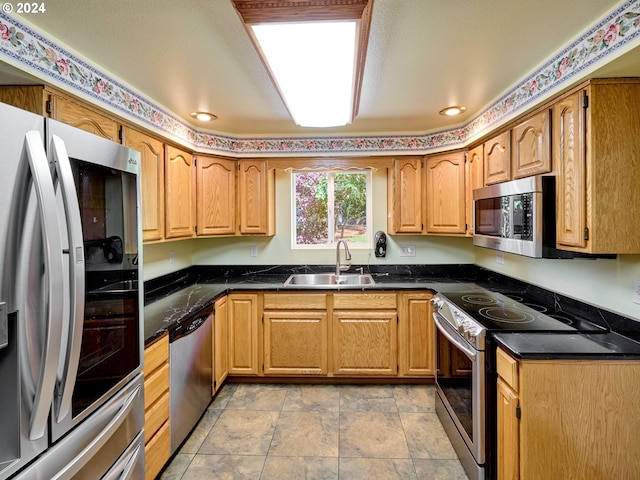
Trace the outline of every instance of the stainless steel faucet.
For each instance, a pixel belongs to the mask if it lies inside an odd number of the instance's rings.
[[[351,261],[351,255],[347,243],[341,238],[336,245],[336,277],[340,276],[340,271],[346,271],[350,268],[350,264],[342,265],[340,261],[340,244],[344,244],[345,256],[345,261]]]

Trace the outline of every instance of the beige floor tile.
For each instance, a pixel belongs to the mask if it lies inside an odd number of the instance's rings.
[[[412,458],[417,459],[457,459],[456,454],[438,418],[436,413],[419,413],[401,412],[400,416]]]
[[[222,410],[214,409],[210,407],[205,413],[184,443],[180,448],[179,453],[197,453],[204,440],[205,440],[213,426],[221,414]]]
[[[386,412],[396,412],[398,411],[393,393],[393,387],[389,385],[378,386],[376,385],[356,385],[354,386],[346,386],[341,390],[340,397],[340,412],[346,412],[350,411],[354,412],[358,411],[365,412],[369,411]]]
[[[435,412],[435,387],[432,385],[396,385],[393,389],[394,398],[399,412]]]
[[[398,413],[384,412],[340,412],[340,457],[399,458],[410,458],[409,450]]]
[[[165,468],[160,477],[160,480],[181,480],[185,472],[193,459],[195,455],[193,454],[185,454],[177,453],[173,458],[170,464]]]
[[[286,387],[277,385],[247,384],[239,384],[227,404],[226,409],[247,410],[281,411],[287,391]]]
[[[416,480],[416,474],[412,460],[394,459],[366,458],[340,458],[339,463],[339,478],[347,480]]]
[[[457,460],[440,460],[436,459],[430,460],[414,460],[414,463],[418,480],[469,480],[463,469],[461,463]]]
[[[338,412],[281,412],[268,454],[275,456],[322,457],[337,457],[339,444]]]
[[[265,456],[214,455],[202,455],[200,454],[195,456],[185,473],[183,479],[188,480],[259,480],[265,461]]]
[[[325,385],[292,385],[287,391],[282,411],[309,411],[332,412],[338,412],[340,405],[340,395],[341,389],[339,386]]]
[[[217,392],[212,402],[209,407],[211,409],[222,409],[226,408],[229,401],[239,384],[224,384],[222,388]]]
[[[266,460],[260,480],[338,480],[338,458],[314,457],[280,457],[268,456]]]
[[[266,455],[270,445],[278,418],[278,412],[273,412],[242,410],[227,410],[223,411],[207,437],[203,442],[198,453],[205,454],[234,455]]]

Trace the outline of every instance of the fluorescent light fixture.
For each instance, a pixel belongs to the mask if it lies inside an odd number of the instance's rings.
[[[346,20],[328,21],[254,24],[251,28],[283,98],[296,124],[305,127],[323,127],[342,126],[348,124],[352,121],[358,28],[358,22]]]

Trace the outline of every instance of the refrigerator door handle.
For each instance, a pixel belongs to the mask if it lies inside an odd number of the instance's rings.
[[[59,136],[52,135],[50,152],[51,152],[62,195],[67,225],[69,248],[69,284],[68,291],[64,292],[65,298],[69,298],[69,324],[67,350],[64,354],[65,360],[58,392],[59,396],[55,405],[57,418],[61,419],[67,416],[71,410],[72,396],[78,370],[84,323],[85,295],[85,273],[83,236],[79,204],[70,162],[64,142]]]
[[[113,418],[96,438],[95,438],[71,461],[52,478],[52,480],[59,480],[71,478],[81,470],[111,438],[127,417],[136,404],[137,397],[142,395],[142,386],[138,385],[135,389],[124,401],[123,404]]]
[[[63,258],[60,234],[60,226],[56,209],[55,191],[41,135],[39,131],[28,131],[25,136],[25,145],[40,214],[44,248],[44,257],[48,288],[47,297],[48,315],[45,334],[39,381],[37,382],[30,422],[29,436],[32,441],[41,438],[45,433],[56,381],[56,375],[59,361],[63,319],[62,284],[58,278],[63,267]]]

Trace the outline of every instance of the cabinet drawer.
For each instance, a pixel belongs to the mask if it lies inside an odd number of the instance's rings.
[[[516,392],[518,392],[518,362],[502,350],[499,347],[496,352],[496,369],[499,376]]]
[[[144,349],[144,371],[146,375],[149,375],[165,363],[168,363],[169,346],[168,345],[168,335],[165,335]]]
[[[167,392],[159,398],[157,402],[153,403],[145,412],[145,422],[144,426],[145,434],[145,443],[147,443],[160,428],[163,424],[169,420],[170,408],[170,399],[169,392]]]
[[[166,392],[169,390],[169,364],[167,363],[147,377],[144,382],[144,394],[145,410],[151,406],[155,402]]]
[[[146,479],[149,480],[155,479],[169,458],[170,454],[170,435],[169,422],[166,422],[156,434],[151,439],[145,446],[145,467]]]
[[[333,305],[334,309],[365,309],[369,310],[376,309],[395,309],[397,302],[395,293],[389,293],[380,292],[376,293],[337,293],[333,295]]]
[[[265,310],[274,309],[272,310],[291,309],[299,310],[314,309],[323,310],[327,308],[327,295],[323,293],[303,293],[283,294],[264,294],[263,307]]]

